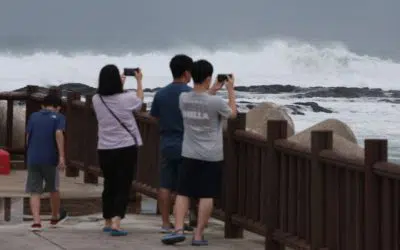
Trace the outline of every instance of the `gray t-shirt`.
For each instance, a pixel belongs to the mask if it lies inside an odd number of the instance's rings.
[[[112,149],[128,147],[136,144],[132,136],[121,125],[104,105],[97,93],[92,99],[94,109],[98,123],[98,149]],[[126,92],[109,96],[103,96],[103,99],[106,104],[135,137],[138,146],[142,145],[142,139],[135,119],[133,115],[133,110],[140,110],[143,102],[137,97],[135,92],[131,91]]]
[[[180,102],[179,104],[183,119],[184,129],[184,135],[182,149],[182,156],[193,159],[216,162],[214,161],[221,161],[224,159],[223,150],[223,129],[222,118],[229,118],[232,113],[232,111],[228,104],[222,98],[218,96],[209,95],[208,93],[197,93],[193,91],[192,92],[182,93],[180,96]]]

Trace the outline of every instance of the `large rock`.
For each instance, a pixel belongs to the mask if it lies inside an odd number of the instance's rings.
[[[23,105],[14,105],[13,124],[13,142],[12,147],[15,148],[22,148],[24,147],[25,139],[24,140],[25,132],[25,106]],[[5,101],[0,101],[0,145],[5,145],[6,135],[7,106],[7,102]]]
[[[310,149],[311,145],[311,131],[320,130],[329,130],[333,131],[333,151],[338,153],[344,156],[344,157],[353,159],[358,158],[363,158],[364,154],[364,151],[357,143],[356,137],[350,127],[346,124],[336,119],[327,119],[288,138],[288,140],[302,145]]]
[[[258,134],[267,139],[267,124],[268,120],[286,120],[288,123],[287,132],[288,136],[294,135],[294,125],[293,121],[289,115],[288,116],[287,110],[283,107],[271,102],[264,102],[251,109],[246,116],[246,131],[250,131]]]

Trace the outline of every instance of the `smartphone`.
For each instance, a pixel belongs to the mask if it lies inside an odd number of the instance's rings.
[[[228,76],[231,77],[232,77],[232,74],[218,74],[217,77],[217,81],[219,82],[223,82],[223,83],[228,80]]]
[[[135,76],[135,72],[137,72],[141,69],[137,68],[124,68],[124,75],[127,76]]]

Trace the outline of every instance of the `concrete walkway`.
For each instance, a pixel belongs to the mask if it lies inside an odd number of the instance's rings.
[[[151,249],[199,249],[190,245],[191,235],[188,235],[187,241],[175,246],[164,246],[160,240],[162,236],[158,231],[160,223],[160,217],[153,215],[129,215],[124,221],[124,228],[130,233],[128,236],[115,238],[101,232],[102,224],[101,215],[92,215],[94,216],[76,217],[70,218],[62,225],[58,229],[46,228],[43,232],[37,233],[33,233],[28,230],[30,223],[26,223],[17,225],[6,225],[0,226],[0,249],[15,250],[77,250],[112,249],[138,249],[142,250]],[[223,234],[223,223],[213,219],[206,231],[206,237],[209,241],[210,245],[204,248],[213,249],[233,249],[250,250],[264,249],[263,243],[265,238],[249,233],[245,233],[245,239],[231,240],[224,239]]]
[[[11,213],[16,218],[14,222],[8,223],[0,220],[0,249],[3,250],[73,250],[116,249],[198,249],[198,247],[192,247],[190,243],[192,235],[188,235],[186,242],[176,246],[164,246],[160,241],[162,236],[159,232],[161,218],[155,214],[156,201],[143,196],[141,214],[137,215],[128,215],[124,222],[124,227],[130,234],[126,237],[120,237],[116,238],[102,232],[102,219],[101,214],[96,214],[91,216],[75,217],[71,217],[62,225],[58,229],[46,228],[42,233],[33,233],[29,231],[30,222],[22,222],[22,208],[20,203],[18,211],[14,208]],[[212,220],[209,226],[206,230],[206,237],[210,243],[209,249],[256,249],[264,249],[264,238],[254,234],[246,233],[244,239],[230,240],[224,239],[223,231],[224,233],[223,221]],[[102,178],[99,178],[99,185],[84,184],[82,176],[76,178],[68,178],[61,174],[61,183],[62,197],[72,197],[76,198],[95,197],[100,197],[102,189]],[[8,197],[19,199],[26,196],[24,192],[24,188],[26,177],[26,171],[14,171],[8,176],[0,176],[0,198]],[[44,221],[46,227],[48,222]]]

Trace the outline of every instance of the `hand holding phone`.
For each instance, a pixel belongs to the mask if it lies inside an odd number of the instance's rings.
[[[137,74],[135,73],[140,71],[140,69],[138,68],[124,68],[124,75],[127,76],[134,76]]]
[[[229,78],[232,78],[232,74],[218,74],[217,76],[217,80],[218,82],[224,84],[227,80],[228,82]]]

